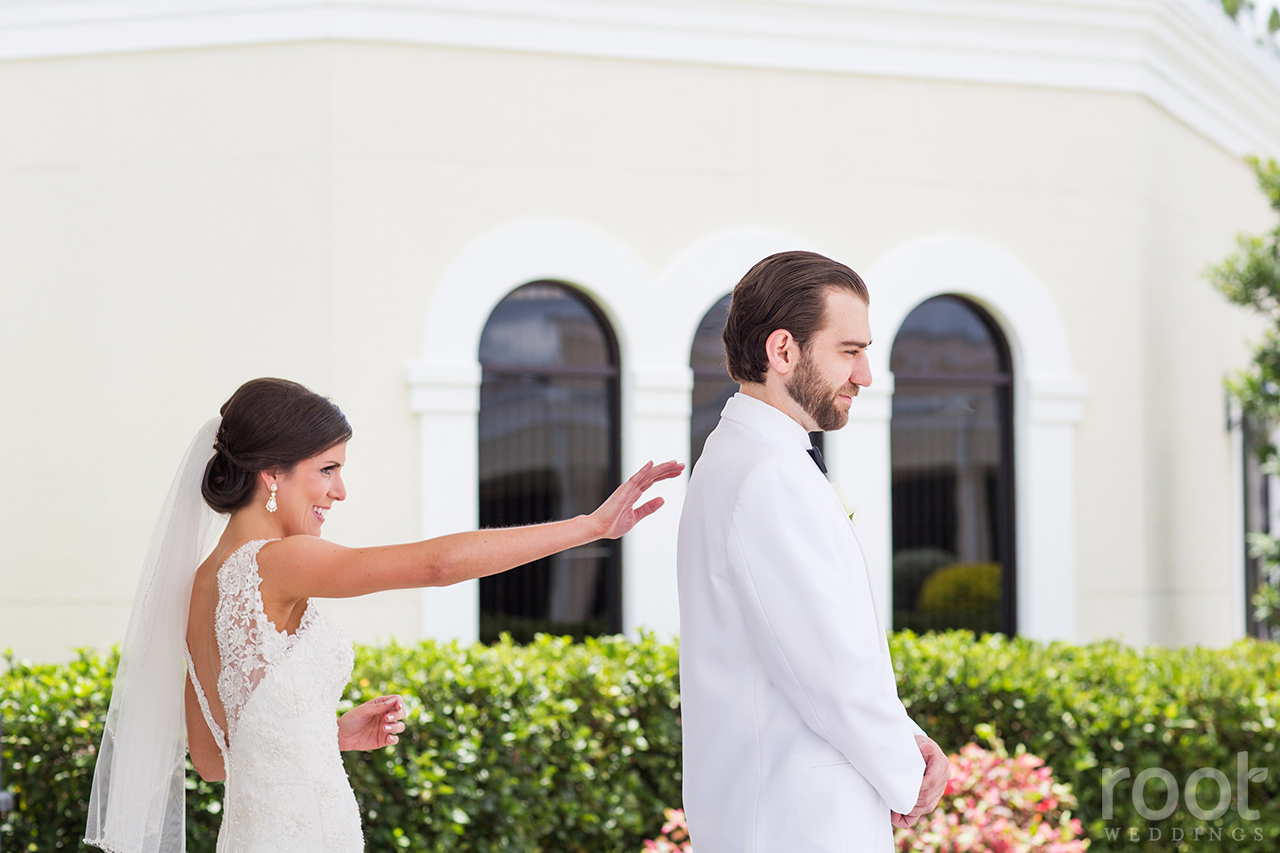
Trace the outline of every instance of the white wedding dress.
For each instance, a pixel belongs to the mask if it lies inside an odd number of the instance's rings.
[[[260,592],[257,553],[267,540],[249,542],[233,553],[217,571],[219,598],[215,612],[215,633],[221,662],[216,689],[226,715],[227,732],[216,723],[188,652],[187,663],[203,715],[223,755],[226,772],[223,817],[217,844],[217,853],[358,853],[364,849],[359,812],[339,753],[336,708],[353,669],[352,642],[309,603],[295,635],[276,630],[266,617]]]

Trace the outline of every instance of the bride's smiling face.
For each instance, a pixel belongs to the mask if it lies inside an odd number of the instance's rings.
[[[276,517],[282,525],[284,535],[305,534],[319,536],[326,516],[334,502],[345,499],[346,493],[341,471],[345,461],[346,442],[342,442],[315,456],[300,462],[290,471],[275,478],[278,488],[276,495],[277,507]]]

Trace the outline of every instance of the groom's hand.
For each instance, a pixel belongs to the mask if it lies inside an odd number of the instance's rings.
[[[338,721],[338,734],[339,748],[344,751],[355,750],[367,751],[397,744],[399,735],[406,727],[402,720],[407,714],[402,696],[392,695],[372,699],[343,714]]]
[[[904,828],[912,826],[920,817],[934,809],[944,793],[951,774],[950,760],[935,742],[921,735],[917,735],[916,740],[926,764],[921,786],[916,805],[910,813],[903,815],[896,812],[891,812],[891,821],[894,826]]]

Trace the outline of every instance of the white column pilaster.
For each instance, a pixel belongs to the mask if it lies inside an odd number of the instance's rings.
[[[476,362],[445,365],[414,364],[409,371],[412,410],[418,414],[420,423],[421,537],[426,538],[478,528],[478,447],[477,430],[481,368]],[[421,592],[421,637],[442,640],[476,641],[479,633],[479,581],[472,580],[446,587],[425,589]]]
[[[843,430],[825,434],[825,457],[831,481],[842,486],[852,504],[858,508],[857,534],[865,552],[884,624],[892,626],[892,546],[890,425],[894,384],[892,375],[887,370],[877,374],[872,385],[861,390],[851,407],[849,422]]]
[[[645,520],[623,539],[623,625],[625,633],[635,636],[642,627],[666,639],[678,634],[679,625],[675,556],[678,524],[687,485],[687,472],[682,478],[657,485],[651,492],[664,496],[665,507]],[[623,430],[630,429],[630,435],[624,435],[622,477],[628,477],[649,459],[657,463],[673,459],[689,464],[692,372],[689,367],[644,368],[631,371],[628,392],[624,396]]]
[[[1017,590],[1018,633],[1036,640],[1074,640],[1078,638],[1076,577],[1075,508],[1075,430],[1082,417],[1086,384],[1077,377],[1029,377],[1020,387],[1026,397],[1019,416],[1015,418],[1017,535],[1018,567]]]

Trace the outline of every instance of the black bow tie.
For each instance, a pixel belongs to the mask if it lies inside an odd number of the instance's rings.
[[[810,456],[819,469],[824,475],[827,474],[827,469],[824,463],[820,450],[816,446],[811,446],[807,451]]]

